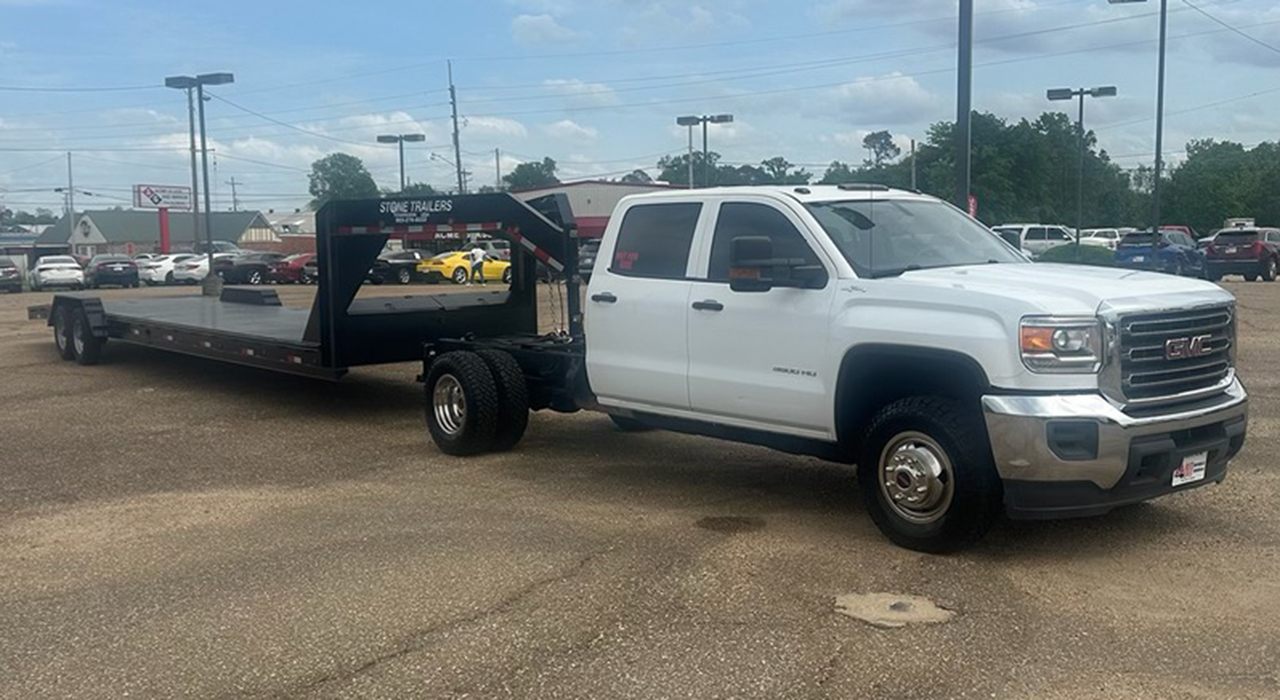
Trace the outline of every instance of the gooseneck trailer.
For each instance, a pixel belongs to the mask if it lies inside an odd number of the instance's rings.
[[[571,333],[581,332],[576,286],[576,226],[566,199],[561,195],[524,202],[504,193],[329,202],[317,212],[318,287],[310,310],[284,307],[273,288],[226,286],[219,298],[186,296],[110,300],[93,292],[57,293],[50,306],[31,309],[32,318],[46,317],[61,357],[87,365],[98,362],[109,339],[231,363],[336,381],[354,366],[422,360],[425,346],[443,339],[501,336],[537,340],[539,268],[566,275]],[[407,241],[458,240],[460,246],[479,233],[512,241],[511,285],[504,289],[357,299],[357,293],[380,252],[392,237]]]

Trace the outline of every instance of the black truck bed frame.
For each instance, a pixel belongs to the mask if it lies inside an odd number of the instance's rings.
[[[282,306],[274,289],[258,287],[225,287],[220,298],[182,296],[141,299],[104,299],[92,292],[56,294],[50,306],[30,309],[32,318],[47,318],[51,327],[58,313],[85,314],[94,339],[111,339],[222,361],[331,380],[341,378],[351,366],[422,360],[426,345],[446,338],[537,337],[537,264],[566,275],[571,335],[581,337],[581,312],[578,307],[576,226],[566,198],[559,194],[526,203],[506,193],[490,194],[379,199],[330,202],[317,212],[318,289],[310,311]],[[355,299],[367,273],[389,239],[466,241],[468,235],[480,233],[512,241],[512,283],[507,290]]]

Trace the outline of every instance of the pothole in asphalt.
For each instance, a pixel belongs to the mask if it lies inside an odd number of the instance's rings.
[[[881,628],[898,628],[913,624],[929,624],[946,622],[954,618],[955,612],[938,606],[928,599],[923,597],[888,593],[869,593],[865,594],[849,594],[835,597],[836,612]]]
[[[708,516],[697,521],[696,526],[700,528],[712,531],[726,533],[735,533],[755,531],[764,528],[766,523],[763,518],[747,516]]]

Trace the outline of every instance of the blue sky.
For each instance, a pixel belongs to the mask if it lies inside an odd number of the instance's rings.
[[[12,208],[61,207],[53,188],[66,184],[65,150],[74,152],[76,186],[100,195],[78,198],[78,207],[126,204],[131,183],[187,183],[185,97],[158,86],[167,74],[234,71],[237,83],[214,90],[223,99],[207,102],[209,134],[216,152],[219,208],[230,207],[230,178],[236,178],[243,208],[289,208],[306,205],[308,164],[334,150],[361,156],[381,186],[394,186],[398,178],[396,151],[373,142],[379,133],[424,133],[427,142],[408,147],[408,178],[448,187],[453,178],[445,60],[452,59],[462,118],[463,161],[476,185],[495,181],[495,147],[504,173],[520,161],[550,156],[560,162],[562,179],[619,175],[685,149],[685,131],[673,123],[678,114],[730,112],[736,122],[711,129],[711,147],[731,162],[756,162],[778,154],[819,174],[829,160],[860,161],[865,133],[887,128],[903,143],[924,136],[930,123],[954,117],[955,0],[706,0],[474,0],[470,2],[303,3],[286,0],[158,3],[127,0],[0,0],[0,202]],[[1054,108],[1043,97],[1046,87],[1117,85],[1119,98],[1090,101],[1086,122],[1117,162],[1128,168],[1153,161],[1156,3],[1113,6],[1102,0],[977,0],[974,107],[1017,120]],[[1280,92],[1280,5],[1270,0],[1193,0],[1196,7],[1278,50],[1266,48],[1224,28],[1181,0],[1170,0],[1166,158],[1176,161],[1188,139],[1210,137],[1252,143],[1275,138]]]

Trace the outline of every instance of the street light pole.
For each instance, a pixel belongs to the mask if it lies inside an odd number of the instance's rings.
[[[954,140],[955,154],[955,179],[954,202],[956,206],[967,212],[971,210],[969,200],[971,193],[971,162],[972,74],[973,16],[973,0],[959,0],[957,112]]]
[[[720,115],[682,116],[677,118],[676,123],[681,126],[689,127],[689,187],[693,188],[693,170],[692,166],[693,152],[693,140],[692,127],[701,123],[703,132],[704,182],[704,187],[710,187],[710,172],[708,138],[708,123],[732,123],[734,118],[732,114],[718,114]]]
[[[1117,93],[1117,89],[1113,86],[1073,89],[1067,88],[1047,90],[1047,99],[1054,101],[1070,100],[1074,98],[1079,98],[1078,118],[1076,126],[1078,143],[1078,173],[1076,233],[1074,243],[1077,260],[1079,254],[1080,236],[1083,229],[1083,202],[1084,170],[1086,147],[1086,140],[1084,126],[1084,105],[1085,97],[1114,97]]]

